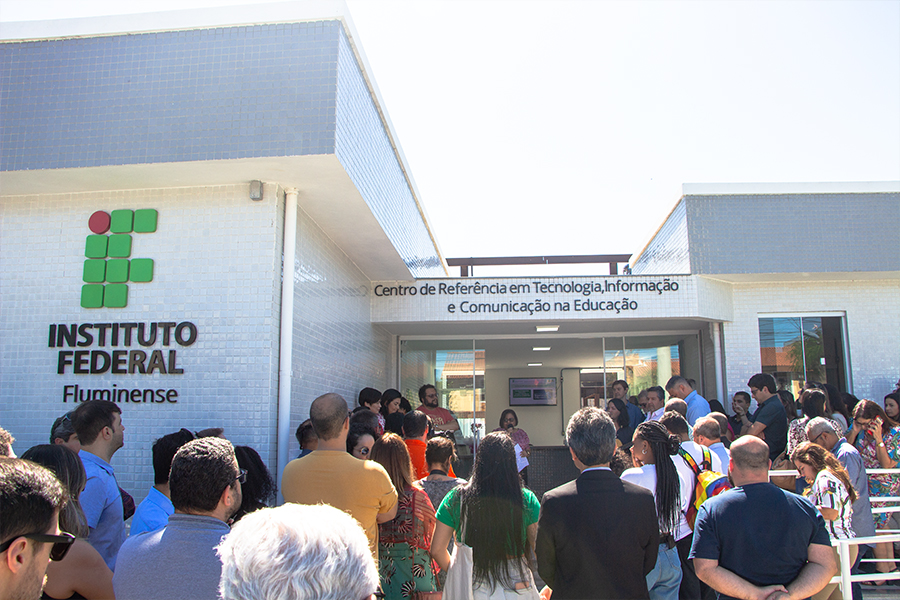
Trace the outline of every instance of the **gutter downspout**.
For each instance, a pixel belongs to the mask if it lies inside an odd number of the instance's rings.
[[[724,406],[728,406],[725,389],[723,370],[722,348],[720,330],[721,332],[720,324],[717,320],[712,323],[712,333],[714,352],[714,357],[716,381],[717,400]]]
[[[289,461],[288,454],[291,435],[291,407],[293,320],[294,278],[297,232],[298,188],[286,188],[285,193],[285,203],[283,245],[283,261],[280,322],[279,376],[277,430],[277,475],[279,494],[278,502],[283,503],[284,499],[281,495],[283,472]]]

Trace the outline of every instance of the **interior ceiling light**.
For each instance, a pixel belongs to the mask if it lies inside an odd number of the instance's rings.
[[[527,367],[538,367],[542,366],[542,363],[528,363]]]
[[[597,374],[604,373],[604,369],[594,368],[585,368],[587,369],[582,369],[581,368],[580,373],[585,374]]]
[[[542,351],[547,351],[551,350],[551,347],[533,347],[533,351],[537,351],[535,352]]]
[[[559,325],[555,325],[543,326],[538,325],[536,328],[536,332],[557,332],[559,329]]]

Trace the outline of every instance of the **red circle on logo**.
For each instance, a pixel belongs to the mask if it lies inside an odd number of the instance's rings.
[[[104,234],[110,229],[110,215],[104,211],[96,211],[89,219],[89,229],[96,234]]]

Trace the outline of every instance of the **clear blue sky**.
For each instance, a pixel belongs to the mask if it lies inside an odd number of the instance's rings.
[[[439,1],[348,0],[352,18],[445,256],[637,253],[673,207],[685,182],[795,182],[900,180],[900,1],[761,2]],[[225,0],[89,1],[1,0],[0,21],[89,16],[249,3]],[[736,236],[757,234],[748,223]]]

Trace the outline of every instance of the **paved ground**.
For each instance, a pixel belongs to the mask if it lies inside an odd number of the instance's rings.
[[[894,586],[880,586],[876,587],[872,586],[863,586],[863,596],[864,600],[885,600],[890,599],[895,600],[900,598],[900,587]]]
[[[900,587],[896,586],[885,585],[883,586],[862,586],[864,600],[900,600]],[[545,586],[536,570],[533,571],[536,586],[539,591]]]

